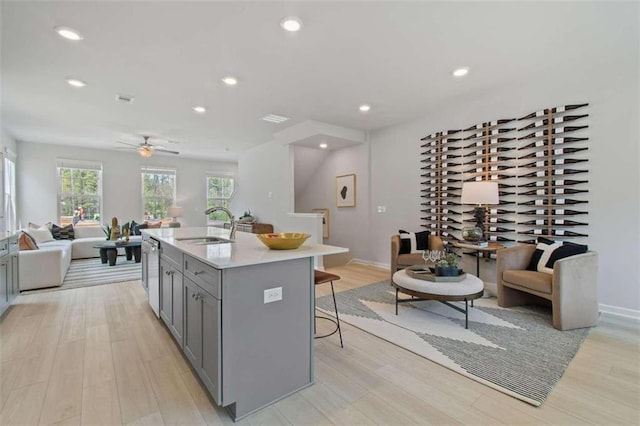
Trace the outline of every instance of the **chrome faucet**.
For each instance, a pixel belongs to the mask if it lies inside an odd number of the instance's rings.
[[[205,211],[205,215],[210,215],[210,214],[218,211],[222,211],[226,213],[230,219],[231,224],[230,231],[230,238],[231,240],[235,240],[236,227],[236,223],[235,218],[231,212],[231,211],[224,207],[220,206],[215,206],[210,208]]]

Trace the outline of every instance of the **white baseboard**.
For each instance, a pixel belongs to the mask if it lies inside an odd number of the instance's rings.
[[[353,258],[347,263],[349,264],[354,263],[378,267],[384,269],[390,269],[390,265],[378,262],[370,261],[361,259]]]
[[[626,308],[603,304],[599,304],[599,308],[601,312],[611,315],[632,319],[640,322],[640,311]]]

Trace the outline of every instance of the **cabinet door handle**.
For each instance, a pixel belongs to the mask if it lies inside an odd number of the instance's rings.
[[[196,296],[195,292],[194,294],[193,292],[191,295],[192,298],[195,298]]]
[[[173,270],[169,270],[164,272],[166,273],[164,274],[168,275],[172,275],[176,272]]]
[[[197,275],[195,276],[202,274],[206,272],[204,271],[194,271],[194,275]]]
[[[199,300],[201,299],[201,295],[200,294],[196,294],[195,299],[195,300]]]

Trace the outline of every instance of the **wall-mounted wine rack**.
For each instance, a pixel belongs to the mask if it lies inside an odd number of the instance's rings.
[[[489,240],[499,242],[533,242],[536,236],[565,239],[588,237],[586,219],[588,203],[588,168],[586,122],[588,114],[576,111],[589,105],[585,103],[544,109],[517,119],[513,118],[484,122],[467,128],[434,133],[421,139],[422,214],[423,226],[447,240],[461,240],[461,229],[466,226],[474,226],[473,206],[460,204],[462,183],[469,181],[494,180],[499,183],[500,205],[488,207],[485,226]]]

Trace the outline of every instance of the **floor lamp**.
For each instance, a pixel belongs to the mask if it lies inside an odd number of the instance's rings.
[[[481,241],[486,241],[485,229],[486,205],[499,204],[499,198],[498,183],[489,181],[477,181],[473,182],[463,182],[461,200],[462,204],[471,204],[476,205],[474,212],[474,216],[476,220],[476,226],[479,230],[478,232]],[[463,230],[463,238],[465,233]]]

